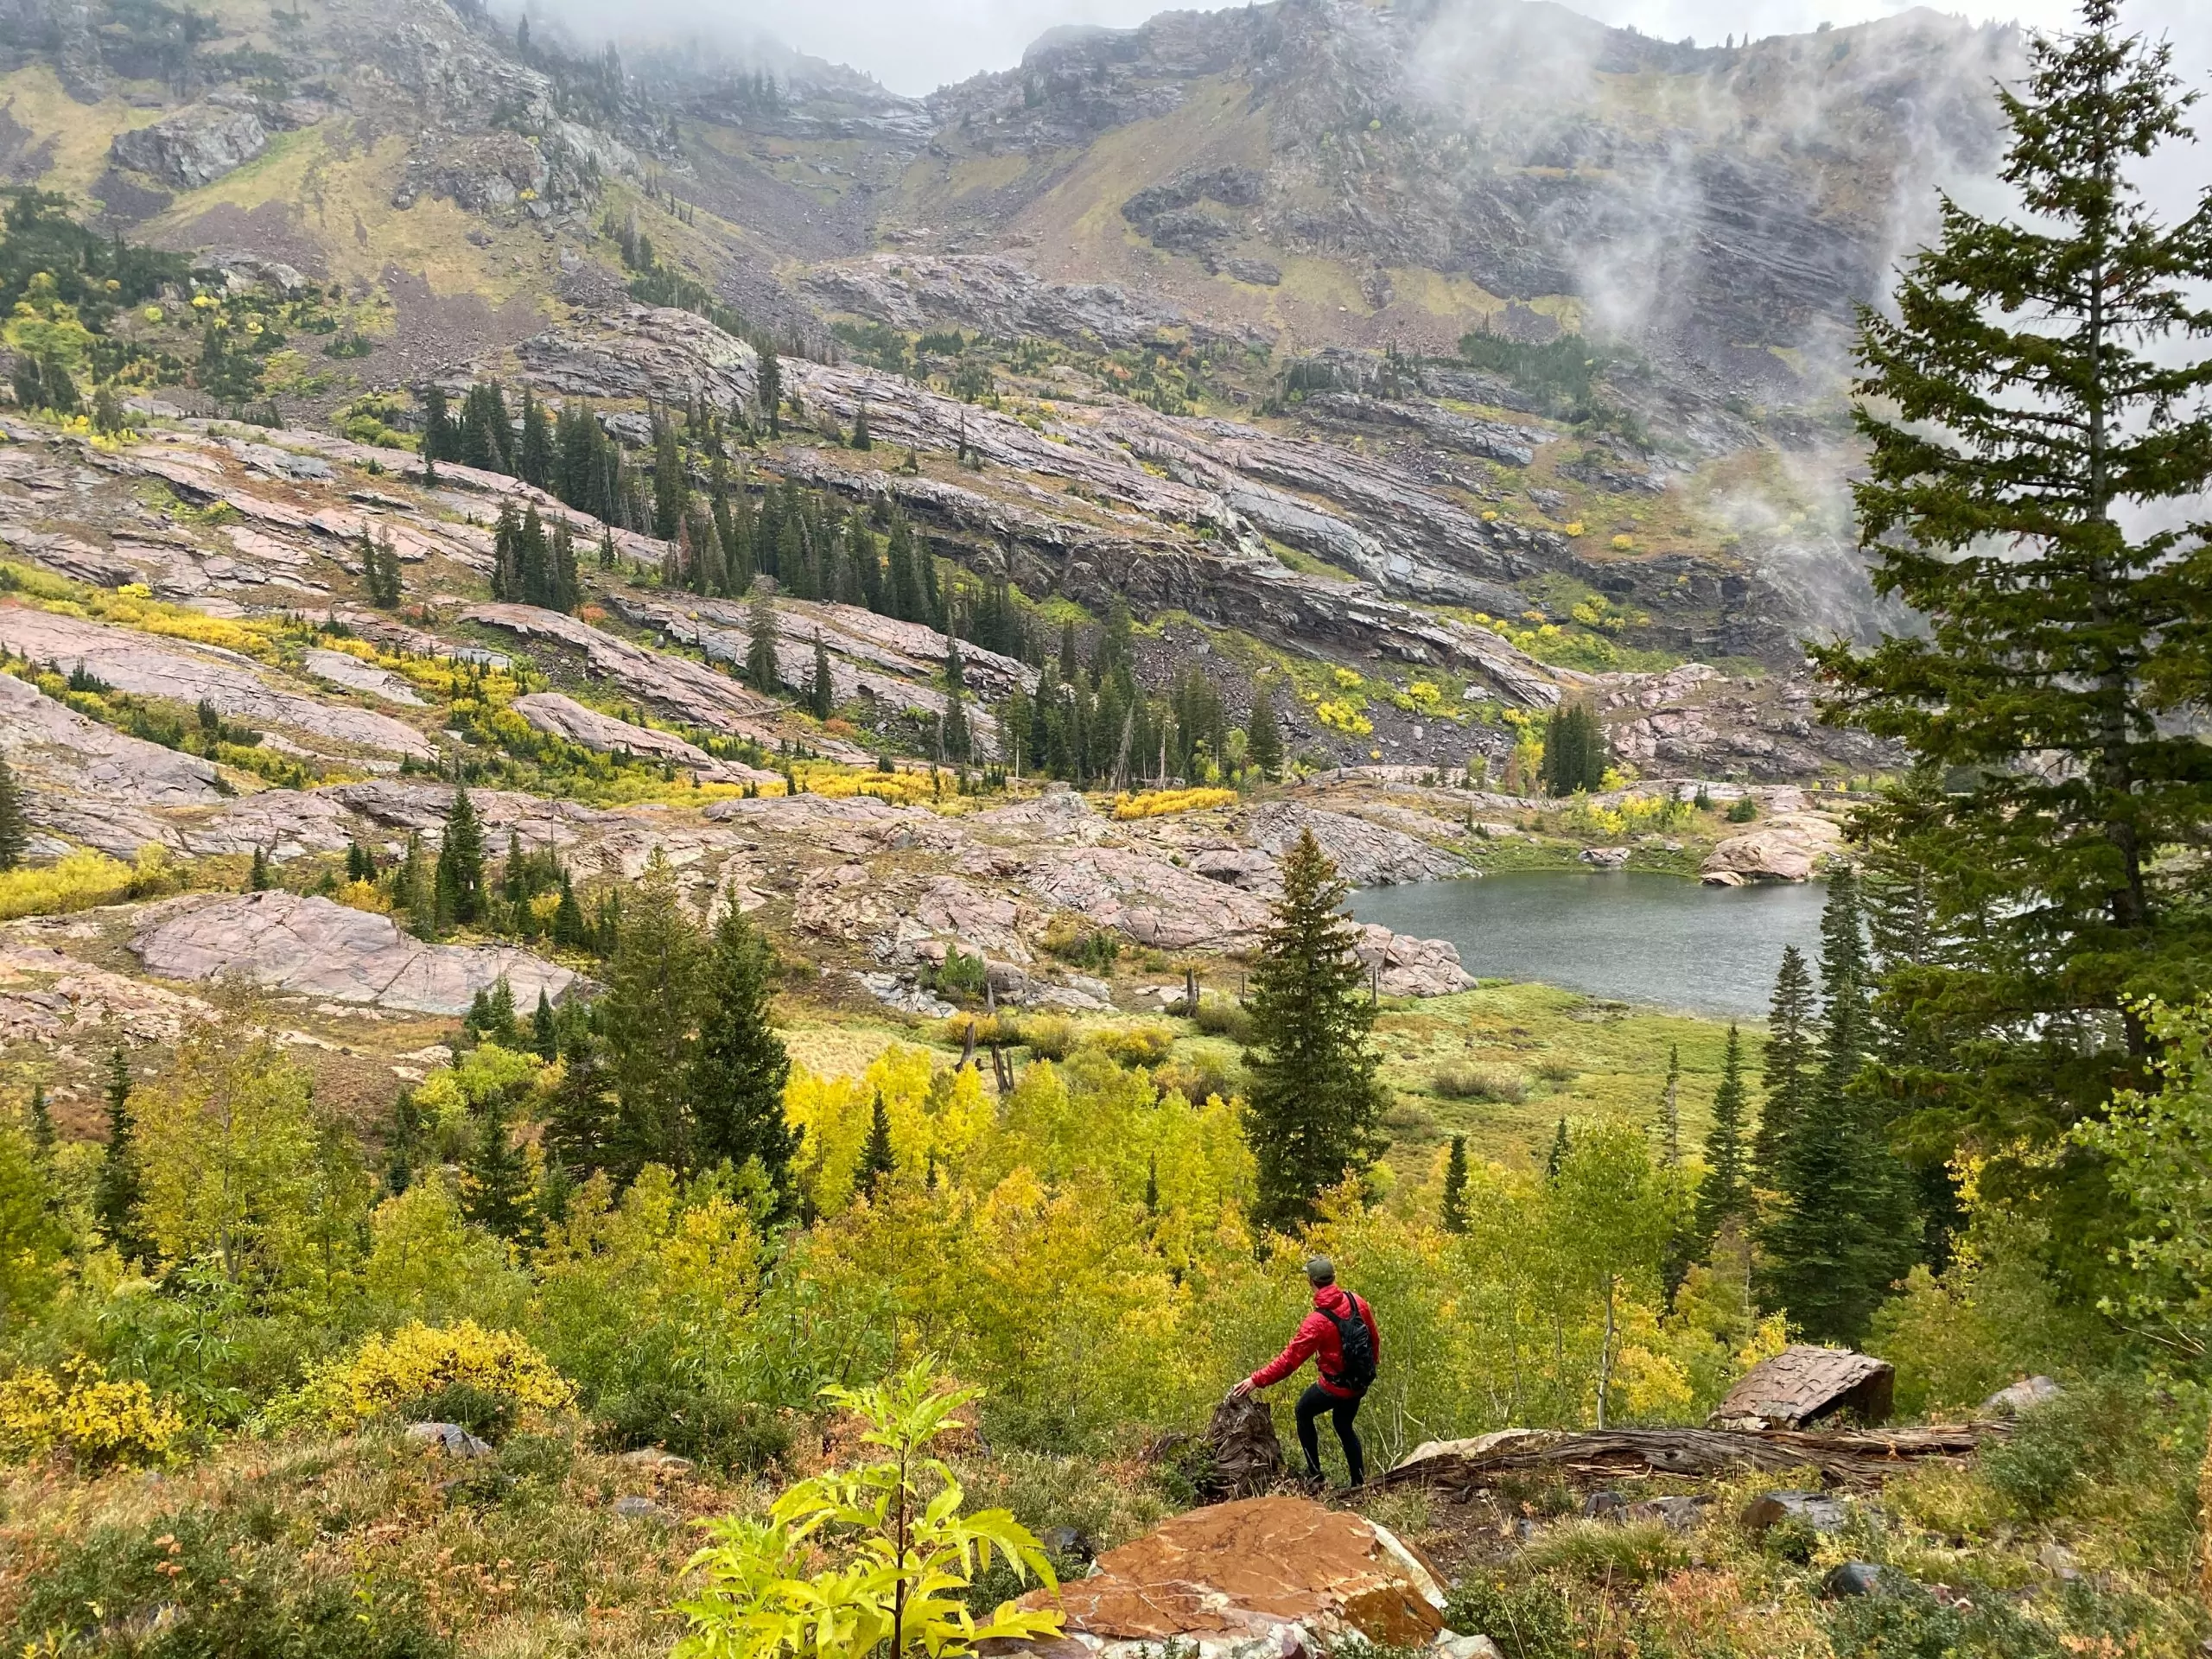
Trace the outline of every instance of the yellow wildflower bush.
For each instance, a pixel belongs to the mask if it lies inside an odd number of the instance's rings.
[[[160,874],[167,863],[156,849],[143,850],[135,868],[97,851],[80,849],[48,866],[24,867],[0,874],[0,919],[61,913],[118,902],[133,895],[142,879]]]
[[[538,1350],[514,1332],[482,1329],[471,1319],[445,1327],[416,1321],[390,1334],[368,1337],[353,1356],[315,1375],[303,1391],[310,1414],[336,1427],[361,1424],[454,1385],[464,1385],[511,1402],[519,1408],[548,1411],[562,1410],[574,1402],[575,1390]]]
[[[1116,799],[1111,816],[1120,821],[1141,820],[1234,804],[1238,798],[1236,790],[1222,788],[1193,788],[1122,794]]]
[[[143,1381],[111,1382],[97,1362],[80,1358],[65,1363],[59,1376],[42,1370],[25,1371],[0,1382],[0,1458],[16,1462],[60,1451],[79,1465],[95,1466],[136,1465],[163,1460],[185,1429],[183,1420],[168,1402],[156,1401]]]
[[[345,884],[333,896],[335,902],[347,907],[374,913],[390,913],[391,900],[384,890],[372,882],[357,880]],[[559,897],[556,893],[554,897],[556,904]]]
[[[1370,735],[1374,729],[1372,722],[1351,702],[1325,698],[1314,705],[1313,713],[1317,720],[1325,727],[1355,736]]]

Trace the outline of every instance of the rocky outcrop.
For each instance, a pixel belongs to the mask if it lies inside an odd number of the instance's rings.
[[[1357,428],[1395,428],[1414,432],[1430,445],[1518,467],[1529,466],[1537,448],[1551,441],[1552,435],[1539,429],[1519,427],[1461,416],[1422,401],[1392,401],[1346,392],[1327,392],[1309,397],[1298,409],[1306,418],[1331,425]]]
[[[1165,949],[1232,949],[1254,943],[1269,918],[1266,900],[1128,848],[1103,846],[1047,849],[1020,868],[1014,878],[1040,905],[1077,912],[1096,925],[1117,930],[1141,944]]]
[[[345,652],[321,648],[310,648],[303,654],[303,666],[316,677],[350,690],[361,692],[386,702],[414,708],[428,706],[398,674]]]
[[[188,1022],[213,1012],[203,1001],[81,963],[53,948],[10,943],[0,945],[0,1045],[30,1041],[50,1046],[59,1043],[106,1039],[118,1032],[133,1043],[175,1044]]]
[[[1376,984],[1381,994],[1408,997],[1440,996],[1473,988],[1478,982],[1462,968],[1457,948],[1447,941],[1419,938],[1395,933],[1375,924],[1360,924],[1353,951],[1362,964],[1376,974]]]
[[[541,991],[557,1001],[578,979],[572,972],[518,949],[429,944],[406,937],[388,917],[348,908],[326,899],[276,891],[212,899],[189,899],[156,906],[130,943],[149,974],[172,980],[209,981],[232,975],[265,988],[390,1009],[452,1015],[466,1013],[476,995],[505,977],[519,1007],[531,1007]]]
[[[687,402],[702,397],[717,410],[751,411],[757,397],[758,355],[753,347],[692,313],[672,308],[632,305],[554,327],[524,340],[515,349],[523,379],[556,396],[600,398],[652,398]]]
[[[181,110],[151,125],[116,135],[111,144],[111,154],[118,166],[143,173],[175,190],[199,189],[259,156],[267,147],[268,133],[252,112],[202,104]]]
[[[423,734],[385,715],[319,701],[267,683],[249,659],[227,651],[142,634],[114,625],[12,605],[0,605],[0,642],[15,654],[67,667],[79,664],[120,690],[173,699],[189,707],[205,700],[228,719],[289,728],[326,740],[387,753],[428,759],[435,752]]]
[[[760,717],[775,712],[779,705],[711,669],[685,658],[639,646],[575,618],[560,613],[518,604],[492,603],[464,610],[460,620],[556,643],[582,652],[588,672],[611,680],[623,693],[659,709],[691,725],[730,734],[755,735],[764,730]]]
[[[1760,881],[1802,882],[1811,879],[1827,861],[1840,855],[1845,842],[1842,829],[1834,819],[1809,813],[1790,812],[1777,815],[1750,831],[1725,839],[1712,850],[1700,867],[1700,879],[1708,886],[1740,886]]]
[[[1462,876],[1468,868],[1461,859],[1402,831],[1349,815],[1292,803],[1259,808],[1251,817],[1250,836],[1256,848],[1279,859],[1305,833],[1310,832],[1347,882],[1358,888]]]
[[[1003,340],[1039,334],[1073,341],[1091,338],[1115,347],[1135,345],[1187,324],[1179,309],[1108,284],[1067,285],[1047,283],[1015,260],[997,255],[938,257],[880,253],[867,258],[819,266],[801,278],[800,291],[826,311],[852,313],[911,332],[950,322]]]
[[[44,822],[39,797],[51,790],[106,803],[155,807],[187,806],[219,802],[228,793],[213,762],[118,732],[74,711],[12,675],[0,674],[0,741],[10,762],[37,791],[29,807],[33,822]]]
[[[532,693],[516,700],[510,707],[536,729],[603,753],[617,753],[659,758],[696,772],[703,781],[780,781],[781,774],[717,760],[682,738],[605,715],[556,692]]]

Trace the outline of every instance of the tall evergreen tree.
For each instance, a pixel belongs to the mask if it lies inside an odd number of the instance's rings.
[[[135,1121],[129,1106],[133,1086],[126,1055],[119,1044],[111,1049],[104,1096],[108,1128],[106,1147],[95,1189],[93,1211],[104,1237],[127,1258],[139,1252],[136,1213],[139,1200],[139,1179],[135,1151]]]
[[[780,692],[782,682],[779,662],[776,613],[769,588],[765,584],[757,587],[749,611],[749,633],[745,679],[757,690],[772,696]]]
[[[395,876],[394,906],[404,913],[410,931],[421,939],[435,939],[439,932],[437,890],[432,861],[426,855],[419,833],[410,831],[406,855]]]
[[[426,462],[461,460],[458,434],[452,421],[448,397],[443,388],[434,384],[424,388],[421,399],[423,411],[422,452]]]
[[[1904,745],[1947,787],[1893,797],[1869,816],[1871,831],[1925,867],[1933,946],[1923,963],[1885,970],[1886,1016],[1919,1033],[1909,1079],[1924,1131],[1993,1149],[1983,1190],[2049,1193],[2053,1238],[2069,1271],[2101,1274],[2126,1217],[2105,1198],[2097,1162],[2078,1150],[2037,1167],[2069,1123],[2105,1111],[2117,1085],[2146,1077],[2155,1054],[2139,999],[2204,987],[2212,925],[2196,872],[2164,849],[2202,845],[2212,825],[2212,754],[2191,725],[2212,657],[2212,561],[2197,501],[2212,482],[2212,374],[2202,295],[2212,275],[2212,192],[2179,225],[2162,221],[2141,195],[2142,162],[2189,135],[2168,44],[2120,31],[2119,0],[2083,0],[2077,33],[2031,40],[2025,79],[1998,94],[2013,135],[2001,174],[2022,216],[1986,219],[1945,198],[1940,238],[1906,267],[1892,315],[1862,313],[1856,419],[1871,452],[1855,504],[1875,586],[1928,620],[1927,628],[1862,652],[1840,642],[1814,653],[1837,690],[1830,715]]]
[[[1611,759],[1606,736],[1594,712],[1586,702],[1579,701],[1557,706],[1548,720],[1541,775],[1547,792],[1555,797],[1602,788]]]
[[[790,1165],[798,1145],[784,1114],[783,1094],[790,1067],[785,1050],[772,1025],[772,948],[733,901],[722,908],[707,946],[699,981],[700,1026],[689,1095],[696,1123],[697,1160],[702,1168],[726,1160],[739,1168],[757,1158],[786,1211],[792,1199]]]
[[[4,757],[0,757],[0,872],[19,868],[29,846],[29,827],[23,809],[20,788]]]
[[[651,1161],[685,1173],[696,1165],[688,1096],[693,1073],[700,941],[665,858],[657,848],[623,907],[617,945],[607,968],[608,990],[601,1001],[607,1058],[620,1112],[609,1164],[627,1176]]]
[[[1280,777],[1284,760],[1280,725],[1265,683],[1255,687],[1252,709],[1247,728],[1247,760],[1268,780]]]
[[[756,400],[759,418],[764,420],[771,436],[781,436],[780,411],[782,401],[782,378],[779,360],[773,347],[761,351],[759,363]]]
[[[253,852],[248,878],[247,891],[253,893],[265,892],[270,889],[272,884],[270,867],[265,849],[257,846]]]
[[[1807,1111],[1816,1081],[1814,1066],[1816,1037],[1814,990],[1810,973],[1801,951],[1793,944],[1785,946],[1772,997],[1763,1075],[1764,1102],[1754,1143],[1753,1169],[1759,1185],[1771,1192],[1778,1185],[1789,1139]]]
[[[481,826],[464,787],[456,789],[447,814],[435,873],[435,905],[438,927],[474,925],[484,914],[484,849]]]
[[[675,542],[687,514],[690,495],[687,473],[675,427],[664,413],[657,421],[654,435],[655,453],[653,475],[653,534],[665,541]]]
[[[1441,1224],[1446,1231],[1458,1236],[1466,1233],[1470,1225],[1465,1200],[1468,1169],[1465,1135],[1454,1135],[1451,1139],[1443,1185],[1440,1211]]]
[[[1365,1168],[1379,1149],[1376,1126],[1381,1103],[1375,1054],[1369,1040],[1373,1018],[1363,969],[1353,950],[1355,930],[1339,912],[1350,888],[1306,830],[1283,858],[1282,888],[1253,975],[1250,1001],[1255,1040],[1248,1052],[1247,1129],[1258,1166],[1257,1217],[1268,1225],[1289,1230],[1310,1220],[1319,1194]]]
[[[1547,1154],[1544,1174],[1547,1181],[1555,1181],[1571,1149],[1568,1128],[1566,1118],[1562,1116],[1557,1122],[1554,1136]]]
[[[543,1058],[550,1062],[559,1057],[559,1040],[556,1020],[545,989],[541,987],[531,1021],[531,1049]]]
[[[880,1089],[875,1093],[872,1110],[870,1127],[855,1177],[856,1188],[872,1198],[878,1193],[881,1183],[895,1173],[895,1160],[891,1137],[888,1114],[883,1094]]]
[[[812,672],[808,691],[808,709],[818,719],[827,721],[834,712],[836,704],[834,683],[826,647],[819,630],[815,633]]]
[[[1739,1029],[1732,1021],[1724,1053],[1722,1076],[1713,1102],[1712,1122],[1704,1143],[1704,1168],[1696,1191],[1692,1225],[1696,1254],[1700,1259],[1709,1255],[1724,1225],[1747,1225],[1751,1210],[1751,1190],[1744,1137],[1746,1099]]]
[[[521,433],[517,454],[517,474],[525,482],[543,489],[552,490],[556,481],[552,429],[543,405],[537,401],[530,390],[525,387],[521,419]]]
[[[56,1134],[44,1083],[40,1081],[35,1084],[29,1107],[30,1133],[34,1153],[41,1163],[50,1166],[56,1142]]]
[[[523,1155],[514,1143],[509,1125],[513,1108],[504,1089],[495,1089],[476,1107],[467,1157],[465,1161],[464,1211],[467,1217],[504,1239],[518,1238],[530,1218],[529,1183]]]

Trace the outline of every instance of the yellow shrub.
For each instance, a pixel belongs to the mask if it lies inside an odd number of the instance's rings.
[[[1346,668],[1339,667],[1332,670],[1332,677],[1338,688],[1347,690],[1357,690],[1363,684],[1363,677],[1356,671]]]
[[[66,912],[116,902],[130,896],[139,872],[98,851],[81,850],[71,853],[52,866],[18,868],[0,874],[0,919]]]
[[[334,896],[336,902],[346,906],[376,913],[388,913],[391,907],[387,895],[373,883],[358,880],[344,884]]]
[[[1116,820],[1130,821],[1233,804],[1239,798],[1234,790],[1217,788],[1195,788],[1122,795],[1117,798],[1112,815]]]
[[[1373,723],[1350,702],[1324,699],[1316,704],[1313,710],[1315,716],[1324,726],[1356,736],[1368,735],[1373,732]]]
[[[133,1465],[162,1460],[185,1427],[181,1418],[167,1402],[156,1402],[143,1381],[110,1382],[97,1362],[79,1360],[66,1363],[61,1378],[43,1371],[26,1371],[0,1382],[0,1456],[14,1462],[60,1450],[79,1464],[91,1465]]]
[[[470,1319],[440,1328],[415,1321],[389,1336],[370,1336],[353,1357],[317,1374],[307,1388],[310,1413],[337,1427],[361,1423],[454,1384],[462,1384],[511,1400],[520,1408],[556,1410],[574,1401],[574,1389],[536,1348],[512,1332],[484,1330]]]

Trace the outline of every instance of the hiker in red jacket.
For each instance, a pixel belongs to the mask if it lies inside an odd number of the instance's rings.
[[[1351,1486],[1357,1488],[1363,1483],[1363,1449],[1353,1423],[1364,1394],[1375,1377],[1380,1353],[1379,1329],[1367,1301],[1336,1286],[1332,1263],[1318,1256],[1306,1262],[1306,1274],[1313,1288],[1313,1311],[1303,1319],[1290,1343],[1276,1358],[1231,1388],[1230,1396],[1236,1399],[1294,1375],[1310,1356],[1315,1360],[1319,1380],[1306,1390],[1296,1406],[1297,1431],[1311,1482],[1321,1481],[1317,1421],[1324,1412],[1330,1414],[1346,1459]]]

